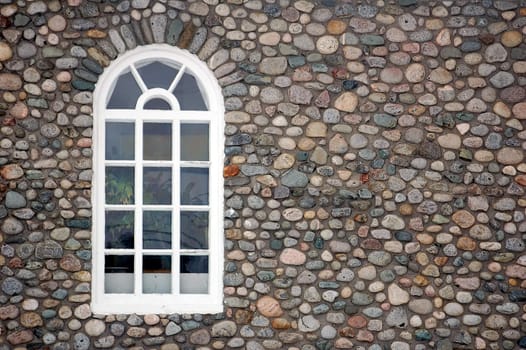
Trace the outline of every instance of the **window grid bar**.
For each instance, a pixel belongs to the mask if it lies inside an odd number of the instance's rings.
[[[172,274],[172,295],[180,295],[180,260],[179,256],[180,244],[180,208],[180,195],[179,191],[180,185],[180,168],[179,164],[180,158],[180,124],[178,120],[174,120],[172,128],[173,139],[172,146],[172,156],[174,163],[173,169],[172,194],[172,203],[174,206],[172,213],[173,220],[172,221]],[[179,73],[184,70],[183,67]]]
[[[142,78],[136,68],[134,64],[132,64],[131,66],[130,64],[130,69],[134,78],[139,86],[142,92],[143,93],[147,91],[148,89]]]
[[[142,119],[152,122],[158,121],[161,122],[174,120],[174,115],[176,115],[178,120],[184,123],[191,124],[210,124],[210,120],[215,117],[217,119],[217,112],[205,111],[184,111],[162,110],[141,110]],[[137,112],[135,109],[118,109],[112,110],[105,110],[105,121],[114,122],[129,122],[131,123],[137,121],[134,117]]]
[[[105,166],[124,167],[128,167],[135,166],[136,164],[136,162],[132,160],[122,160],[124,161],[116,160],[106,160],[104,163]]]
[[[185,168],[206,168],[210,167],[211,164],[210,161],[180,161],[180,167]]]
[[[136,162],[135,173],[135,202],[136,200],[134,235],[135,239],[134,243],[135,251],[135,262],[134,284],[135,288],[134,291],[136,295],[142,294],[142,277],[143,273],[142,250],[142,243],[143,239],[142,234],[142,223],[143,201],[143,166],[142,162],[143,152],[143,126],[142,119],[139,117],[136,124],[135,131],[136,129],[135,158]]]
[[[168,91],[172,94],[176,87],[179,82],[182,78],[185,73],[186,69],[186,65],[183,64],[180,69],[176,76],[170,85],[168,89]]]

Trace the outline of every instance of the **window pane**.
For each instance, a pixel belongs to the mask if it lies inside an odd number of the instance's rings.
[[[181,249],[208,249],[208,212],[182,211],[180,217],[180,241]]]
[[[178,69],[169,66],[165,64],[158,61],[154,61],[147,64],[137,69],[141,77],[148,88],[159,88],[168,89],[171,84],[175,78],[178,71]]]
[[[105,151],[107,160],[134,160],[134,147],[135,143],[134,136],[134,123],[106,122],[106,149]]]
[[[181,168],[180,173],[181,178],[180,199],[182,205],[204,205],[208,204],[209,192],[209,168]]]
[[[113,248],[116,249],[132,249],[134,246],[134,213],[130,211],[106,211],[105,218],[105,247],[109,249]]]
[[[143,168],[143,204],[171,204],[172,190],[172,173],[171,168]]]
[[[181,110],[194,110],[201,111],[208,110],[202,95],[195,78],[191,74],[185,73],[182,78],[177,85],[174,91],[175,96],[179,102]]]
[[[119,256],[109,255],[105,257],[105,293],[134,293],[134,256]]]
[[[143,293],[171,293],[171,256],[143,256]]]
[[[181,141],[180,145],[181,151],[181,160],[205,161],[209,160],[209,124],[181,124]]]
[[[171,249],[171,212],[167,211],[145,211],[143,214],[143,249]]]
[[[208,293],[208,256],[181,256],[180,261],[180,293],[185,294],[204,294]]]
[[[134,167],[106,167],[106,175],[105,180],[106,184],[106,204],[134,204]]]
[[[172,109],[169,103],[163,99],[157,98],[156,99],[152,99],[148,101],[144,104],[143,109],[148,110],[170,110]]]
[[[168,123],[144,123],[143,128],[143,152],[144,160],[172,160],[172,125]]]
[[[134,109],[136,105],[137,100],[142,93],[135,79],[129,69],[119,77],[116,83],[110,99],[107,106],[108,109]]]

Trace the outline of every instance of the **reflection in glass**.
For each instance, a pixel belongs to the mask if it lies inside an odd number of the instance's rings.
[[[204,111],[208,109],[202,95],[196,80],[191,74],[185,73],[177,85],[174,91],[174,95],[179,102],[181,110],[185,110]]]
[[[134,246],[134,213],[131,211],[106,211],[105,216],[105,247],[109,249],[132,249]]]
[[[134,167],[106,167],[105,186],[106,204],[134,204]]]
[[[208,256],[180,256],[180,293],[185,294],[193,293],[194,294],[204,294],[208,293]]]
[[[116,83],[110,99],[107,106],[108,109],[134,109],[136,105],[136,101],[142,93],[142,92],[131,72],[127,69],[124,74],[119,77]]]
[[[145,167],[143,170],[143,204],[171,204],[172,190],[172,172],[171,168],[163,168]]]
[[[143,109],[146,110],[171,110],[171,106],[168,102],[164,100],[159,98],[155,98],[148,101],[144,104]]]
[[[205,161],[209,160],[209,124],[181,124],[181,140],[180,144],[181,152],[181,160]]]
[[[208,249],[208,212],[186,211],[182,211],[180,217],[180,241],[181,249]]]
[[[152,62],[137,68],[140,75],[146,85],[149,89],[154,88],[159,88],[168,89],[178,73],[178,69],[172,67],[168,65],[158,61]]]
[[[143,293],[171,293],[171,256],[143,256]]]
[[[181,176],[180,193],[180,200],[182,205],[204,205],[208,204],[209,192],[209,180],[208,178],[209,168],[181,168],[180,172]]]
[[[143,128],[143,136],[144,140],[143,147],[143,160],[172,160],[172,125],[168,123],[144,123]]]
[[[105,293],[134,293],[134,257],[130,255],[117,256],[115,255],[107,255],[105,258]]]
[[[143,214],[143,249],[171,249],[171,211],[145,211]]]
[[[107,160],[134,160],[134,147],[135,143],[134,136],[134,123],[110,122],[106,122],[106,143],[105,156]]]

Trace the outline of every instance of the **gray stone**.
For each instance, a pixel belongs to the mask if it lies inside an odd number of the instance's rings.
[[[212,337],[233,337],[237,331],[237,327],[235,323],[232,321],[225,320],[227,321],[222,321],[217,323],[212,326],[211,333]]]
[[[24,285],[17,279],[13,277],[8,277],[3,280],[3,281],[1,285],[1,289],[5,294],[10,295],[21,294],[24,288]]]
[[[10,209],[14,209],[21,208],[25,207],[27,202],[24,196],[14,191],[8,191],[5,196],[5,206]]]
[[[90,348],[90,341],[88,337],[88,336],[83,333],[76,333],[74,337],[73,336],[74,344],[74,349],[77,350],[89,350]]]
[[[390,327],[405,328],[408,326],[408,318],[406,310],[404,307],[393,307],[389,312],[385,320],[386,324]]]
[[[281,180],[282,185],[295,188],[298,187],[305,187],[308,183],[308,179],[307,175],[294,169],[291,169],[282,175]]]

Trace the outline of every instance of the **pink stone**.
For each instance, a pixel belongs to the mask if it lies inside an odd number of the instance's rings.
[[[13,345],[17,345],[30,342],[33,338],[33,333],[29,330],[21,330],[10,334],[7,336],[7,340]]]
[[[507,277],[518,278],[524,280],[526,280],[526,268],[525,266],[515,265],[510,265],[506,267],[506,271],[505,272]]]
[[[92,140],[89,138],[82,138],[78,140],[77,145],[78,146],[84,148],[91,147],[92,143]]]
[[[404,76],[402,70],[398,68],[394,67],[389,67],[391,68],[386,68],[382,70],[380,74],[380,78],[383,82],[391,84],[396,84],[401,82]]]
[[[526,102],[520,102],[522,103],[518,103],[513,106],[512,111],[515,117],[519,119],[526,119]]]
[[[480,286],[480,279],[477,277],[470,277],[466,278],[455,278],[454,283],[460,288],[468,290],[477,290]]]
[[[294,85],[290,87],[288,91],[289,99],[291,103],[300,104],[305,104],[303,105],[310,104],[312,97],[313,97],[311,92],[302,86]]]
[[[0,168],[0,176],[7,180],[10,180],[17,179],[23,176],[24,172],[22,168],[19,165],[15,164],[10,164]]]
[[[291,248],[287,248],[285,249],[284,249],[280,256],[280,261],[285,264],[292,265],[301,265],[305,263],[306,259],[306,255],[298,250]]]
[[[6,305],[8,306],[0,307],[0,318],[1,320],[14,319],[19,315],[19,309],[14,305]]]
[[[19,75],[10,73],[4,73],[0,74],[0,90],[5,90],[12,91],[21,89],[22,85],[22,81]]]
[[[78,271],[80,271],[82,266],[81,265],[80,260],[73,255],[71,254],[66,254],[60,261],[60,266],[63,270],[71,272]]]
[[[406,52],[413,54],[416,54],[420,52],[420,45],[417,43],[406,43],[402,45],[402,49],[405,53]]]
[[[22,102],[19,101],[13,105],[10,110],[10,114],[14,117],[18,119],[23,119],[27,117],[29,111],[26,105]]]
[[[283,312],[277,300],[269,296],[263,296],[263,297],[259,299],[256,303],[257,310],[264,316],[267,317],[277,317],[282,316]]]
[[[323,108],[327,108],[329,105],[330,100],[330,96],[327,90],[324,90],[315,100],[314,102],[317,107]]]
[[[374,338],[374,336],[370,331],[364,330],[359,330],[358,334],[357,334],[356,338],[358,341],[373,342]]]

